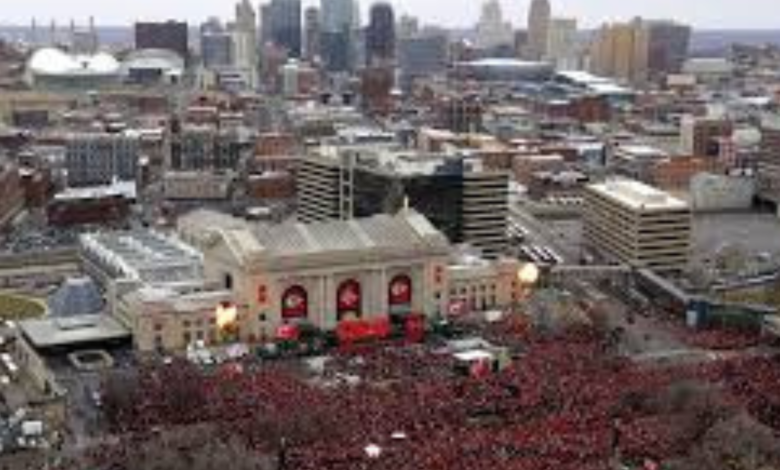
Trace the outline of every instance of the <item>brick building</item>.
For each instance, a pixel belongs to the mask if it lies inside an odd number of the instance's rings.
[[[686,189],[690,187],[691,179],[698,174],[706,172],[719,172],[723,166],[718,161],[710,158],[702,157],[676,157],[656,164],[650,169],[649,182],[652,185],[665,190]]]

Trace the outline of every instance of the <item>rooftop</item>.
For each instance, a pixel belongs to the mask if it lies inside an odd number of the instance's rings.
[[[152,287],[144,287],[128,294],[124,300],[130,304],[138,303],[147,304],[143,311],[153,314],[158,313],[168,313],[201,312],[207,310],[213,310],[214,306],[231,299],[232,295],[230,291],[214,290],[187,292],[183,292],[172,289]]]
[[[762,116],[761,123],[762,130],[763,129],[774,131],[780,131],[780,115],[774,114],[769,114]]]
[[[32,345],[38,348],[50,348],[62,346],[72,346],[80,344],[125,339],[130,338],[130,333],[119,321],[108,315],[97,315],[91,314],[61,318],[50,318],[26,320],[19,322],[19,328]]]
[[[334,146],[322,147],[318,155],[339,163],[347,151],[354,155],[356,165],[363,168],[401,175],[422,175],[479,173],[484,170],[482,158],[472,157],[466,150],[451,154],[447,153],[430,153],[415,151],[398,151],[390,149],[340,147]]]
[[[688,203],[665,192],[637,181],[625,179],[616,179],[601,183],[590,185],[589,188],[605,197],[611,199],[632,210],[653,211],[686,210],[689,209]]]
[[[463,66],[484,67],[529,69],[542,68],[550,68],[549,64],[545,62],[528,61],[509,58],[484,58],[471,61],[466,61],[457,63],[456,66]]]
[[[427,244],[432,238],[435,243],[446,245],[446,241],[441,233],[436,230],[424,216],[412,211],[404,215],[398,216],[381,215],[369,218],[349,221],[333,221],[308,224],[290,224],[270,226],[259,226],[255,233],[257,241],[263,250],[277,256],[289,256],[322,252],[364,250],[381,248],[402,250],[406,248]]]
[[[636,144],[630,144],[626,145],[621,145],[616,151],[625,156],[629,156],[635,158],[658,158],[669,157],[668,153],[661,149],[653,146]]]
[[[446,237],[433,227],[425,217],[412,210],[407,210],[393,216],[384,214],[369,218],[320,222],[308,224],[290,223],[273,225],[226,221],[224,215],[201,210],[179,219],[179,228],[183,237],[196,239],[205,247],[213,246],[220,237],[238,259],[270,259],[289,258],[301,259],[308,256],[341,252],[364,253],[386,252],[401,256],[432,250],[445,254],[449,252],[450,247]]]
[[[559,71],[557,76],[564,81],[572,83],[585,88],[597,94],[608,95],[625,95],[632,94],[631,90],[620,85],[612,79],[595,75],[585,71]]]
[[[118,277],[122,277],[153,284],[166,284],[196,281],[202,279],[202,266],[201,255],[193,248],[174,238],[149,230],[138,230],[121,232],[104,232],[81,235],[82,250],[87,258]]]
[[[56,48],[46,48],[38,49],[31,57],[28,63],[28,67],[35,75],[64,76],[83,76],[118,75],[120,70],[120,64],[112,55],[105,53],[100,53],[93,55],[73,55]]]
[[[586,84],[610,84],[615,82],[608,78],[597,76],[585,71],[571,70],[573,71],[561,71],[557,72],[557,75],[577,83]]]
[[[118,181],[110,185],[86,187],[82,188],[67,188],[53,197],[57,201],[71,201],[88,200],[115,197],[123,197],[131,200],[135,200],[137,196],[137,189],[135,181]]]

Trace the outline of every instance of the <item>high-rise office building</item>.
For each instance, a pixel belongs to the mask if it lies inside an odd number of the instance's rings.
[[[488,0],[483,4],[479,22],[476,27],[476,46],[480,49],[487,50],[499,47],[513,44],[513,31],[511,23],[504,20],[502,9],[498,0]]]
[[[302,25],[302,9],[300,0],[272,0],[269,6],[267,23],[264,27],[268,30],[269,40],[279,47],[285,49],[289,57],[300,58],[302,55],[302,40],[303,36]]]
[[[383,66],[393,61],[396,54],[396,43],[395,20],[394,10],[390,4],[386,3],[376,3],[371,7],[369,17],[369,23],[367,28],[365,41],[366,45],[366,61],[369,66]]]
[[[606,24],[597,32],[591,45],[590,58],[590,68],[592,72],[635,84],[642,84],[648,79],[649,53],[649,38],[648,29],[640,18],[628,23],[622,23]]]
[[[653,187],[631,180],[616,180],[591,185],[585,190],[584,233],[587,246],[597,252],[609,261],[624,263],[636,268],[646,268],[655,271],[683,271],[687,266],[691,251],[692,213],[689,204]]]
[[[299,215],[303,222],[333,219],[348,219],[386,213],[395,213],[407,204],[425,216],[454,243],[467,243],[481,250],[487,257],[496,257],[503,253],[507,245],[506,234],[508,211],[508,173],[487,171],[480,160],[462,156],[435,154],[398,154],[382,150],[378,152],[328,148],[319,155],[313,155],[303,159],[298,173]]]
[[[254,88],[258,85],[259,79],[258,27],[257,13],[249,0],[244,0],[236,6],[236,16],[233,31],[233,60],[234,66],[246,76],[246,80],[250,87]]]
[[[321,7],[320,5],[322,28],[327,31],[338,31],[345,28],[355,30],[359,24],[359,8],[356,0],[321,0]]]
[[[321,55],[320,47],[321,31],[320,12],[319,8],[315,6],[307,7],[304,14],[304,44],[303,51],[304,57],[310,61]]]
[[[684,63],[688,56],[691,36],[691,27],[671,21],[647,21],[646,25],[649,34],[648,43],[648,68],[650,76],[663,78],[667,75],[680,72]]]
[[[218,18],[211,18],[200,27],[200,52],[203,65],[208,69],[215,69],[232,66],[233,61],[233,42],[231,34]]]
[[[577,23],[576,19],[570,18],[552,18],[549,23],[547,39],[547,49],[543,60],[552,63],[558,70],[575,70],[579,68],[579,61],[577,47]]]
[[[444,73],[447,69],[448,51],[449,42],[446,33],[442,31],[423,30],[410,37],[402,38],[398,45],[398,61],[403,81],[408,83],[416,78]]]
[[[419,20],[415,17],[408,15],[404,14],[399,18],[397,25],[397,33],[396,35],[399,40],[409,38],[417,35],[420,29]]]
[[[260,4],[259,12],[260,20],[260,26],[259,31],[261,44],[263,47],[267,44],[272,42],[271,29],[271,25],[272,21],[271,17],[272,9],[270,3]]]
[[[189,60],[189,31],[187,22],[170,21],[160,23],[152,22],[142,22],[136,23],[134,28],[135,44],[135,49],[163,49],[170,50],[178,54],[186,60]]]
[[[140,147],[140,141],[137,135],[127,134],[89,133],[87,134],[74,134],[66,137],[66,164],[68,185],[72,187],[78,187],[108,185],[115,181],[135,181],[137,172]]]
[[[359,23],[359,11],[355,0],[321,0],[321,39],[320,44],[322,59],[327,70],[334,72],[351,71],[355,64],[353,59],[356,55],[355,40]]]
[[[548,32],[551,15],[551,8],[549,0],[533,0],[529,11],[528,20],[528,45],[527,50],[529,59],[534,60],[539,60],[543,58],[547,51]]]
[[[517,30],[514,32],[513,41],[515,56],[522,58],[527,58],[529,55],[528,49],[529,45],[529,40],[528,31],[523,29],[524,30]]]

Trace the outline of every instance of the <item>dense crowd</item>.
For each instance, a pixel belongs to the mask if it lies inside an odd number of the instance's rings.
[[[214,426],[215,439],[241,438],[255,452],[272,456],[278,468],[299,470],[408,469],[472,470],[485,468],[511,470],[606,469],[614,458],[636,463],[668,461],[685,455],[714,423],[736,409],[747,409],[758,420],[780,431],[780,365],[772,359],[758,358],[662,368],[639,366],[606,352],[599,335],[583,329],[548,338],[528,337],[509,369],[481,379],[454,373],[451,358],[422,347],[406,348],[383,347],[333,358],[322,376],[349,374],[362,380],[329,387],[310,375],[281,364],[257,368],[250,364],[231,364],[207,373],[185,362],[144,370],[132,382],[138,386],[106,390],[105,408],[114,432],[125,437],[116,444],[96,449],[91,456],[92,468],[129,469],[127,447],[166,428],[207,423]],[[710,399],[715,386],[724,399]]]
[[[671,334],[690,347],[718,351],[743,350],[760,346],[765,343],[760,324],[756,322],[740,325],[711,325],[707,327],[693,329],[688,327],[682,318],[657,310],[652,312],[653,322],[660,327]]]

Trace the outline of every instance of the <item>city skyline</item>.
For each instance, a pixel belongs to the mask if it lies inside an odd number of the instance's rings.
[[[773,0],[752,0],[749,8],[743,8],[733,0],[690,0],[683,3],[673,0],[639,0],[632,2],[617,0],[557,0],[552,3],[554,16],[577,17],[584,28],[592,28],[609,21],[621,21],[637,16],[652,18],[669,18],[690,24],[699,29],[774,29],[778,27],[774,22],[774,10],[775,4]],[[62,24],[68,24],[71,19],[84,23],[89,16],[94,16],[99,25],[120,25],[129,24],[136,20],[158,20],[170,18],[183,19],[196,23],[206,20],[210,16],[229,18],[236,2],[232,0],[220,0],[200,1],[197,5],[181,0],[170,0],[161,4],[146,0],[139,0],[103,10],[100,3],[95,0],[76,0],[65,5],[55,0],[29,0],[16,6],[3,17],[2,24],[26,25],[35,17],[41,25],[53,19]],[[473,0],[451,0],[447,9],[438,8],[437,0],[395,0],[391,2],[399,14],[409,14],[419,17],[423,23],[453,27],[470,27],[478,20],[482,2]],[[501,4],[505,15],[516,27],[524,26],[529,0],[513,2],[502,0]],[[361,1],[363,22],[365,22],[367,10],[373,2]],[[304,6],[319,2],[309,0],[304,2]]]

